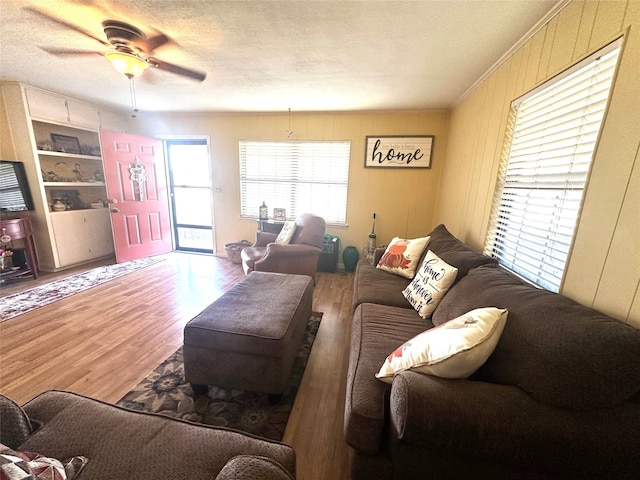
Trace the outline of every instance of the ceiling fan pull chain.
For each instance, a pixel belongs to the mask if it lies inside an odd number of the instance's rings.
[[[134,79],[133,77],[129,77],[130,83],[130,90],[132,109],[132,118],[136,118],[138,112],[137,105],[136,96],[135,92]]]

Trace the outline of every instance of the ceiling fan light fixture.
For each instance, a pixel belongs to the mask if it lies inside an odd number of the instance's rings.
[[[117,71],[130,78],[139,76],[149,67],[149,63],[144,59],[134,54],[117,51],[112,51],[105,53],[105,57],[109,60]]]

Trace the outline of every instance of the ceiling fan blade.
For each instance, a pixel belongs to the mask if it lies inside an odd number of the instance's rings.
[[[206,78],[206,73],[182,67],[169,63],[160,60],[155,58],[150,57],[146,59],[152,67],[153,67],[180,75],[188,77],[201,82]]]
[[[152,53],[155,49],[168,43],[171,41],[166,35],[162,34],[158,34],[158,35],[145,39],[144,44],[144,52],[148,55]]]
[[[110,44],[104,40],[99,38],[91,33],[87,31],[76,25],[70,23],[64,20],[51,16],[43,11],[31,6],[24,7],[25,10],[35,13],[41,16],[62,26],[66,27],[84,35],[96,41],[105,46],[110,46]]]
[[[80,55],[98,55],[102,56],[103,54],[102,52],[86,50],[72,49],[68,48],[46,47],[39,46],[39,48],[46,52],[56,56],[73,55],[79,56]]]

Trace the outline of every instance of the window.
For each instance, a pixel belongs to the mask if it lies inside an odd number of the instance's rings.
[[[241,141],[239,145],[240,151],[241,215],[245,217],[258,217],[259,207],[263,201],[268,205],[271,218],[274,207],[286,209],[287,218],[295,218],[303,213],[313,213],[323,217],[329,224],[346,224],[346,213],[350,148],[350,142],[302,141],[287,142]]]
[[[504,149],[484,252],[497,258],[500,264],[539,286],[555,292],[559,291],[566,263],[577,223],[594,150],[607,103],[620,46],[618,41],[517,100],[513,103],[507,127],[506,149]]]

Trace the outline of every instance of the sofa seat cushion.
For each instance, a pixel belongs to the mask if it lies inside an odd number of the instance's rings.
[[[640,330],[578,303],[564,296],[533,287],[501,268],[483,266],[473,270],[449,291],[432,316],[433,325],[439,325],[473,308],[492,306],[509,309],[509,318],[495,351],[473,377],[491,382],[517,386],[529,393],[537,400],[545,404],[579,410],[610,407],[630,399],[640,388]]]
[[[353,291],[352,310],[362,303],[371,303],[394,306],[403,308],[412,309],[411,305],[404,296],[402,292],[407,286],[411,280],[407,278],[384,271],[371,264],[364,259],[357,264],[354,280]]]
[[[372,455],[380,452],[390,385],[379,381],[375,376],[389,353],[417,334],[434,325],[428,320],[424,320],[412,309],[408,309],[365,303],[356,308],[352,324],[351,340],[345,411],[345,438],[347,443],[359,452]]]
[[[192,423],[156,414],[133,411],[68,392],[47,391],[22,406],[30,418],[39,421],[43,426],[35,432],[20,446],[20,450],[34,451],[52,458],[68,458],[78,455],[86,456],[89,460],[80,477],[95,480],[129,479],[146,480],[162,478],[168,480],[214,478],[231,458],[245,454],[271,457],[290,472],[295,472],[295,452],[287,445],[237,431]]]

